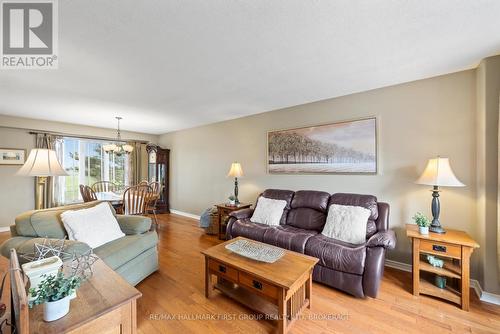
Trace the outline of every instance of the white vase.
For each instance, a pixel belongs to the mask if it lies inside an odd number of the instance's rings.
[[[43,315],[43,320],[47,322],[58,320],[68,314],[69,312],[71,296],[66,296],[66,297],[57,301],[43,303],[44,310]]]
[[[419,226],[419,233],[423,235],[428,235],[429,233],[429,227],[425,227]]]

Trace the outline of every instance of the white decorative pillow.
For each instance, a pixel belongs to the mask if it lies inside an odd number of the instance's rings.
[[[96,248],[104,244],[122,237],[126,235],[121,230],[115,216],[114,216],[108,203],[102,203],[93,207],[79,210],[69,210],[62,213],[61,216],[64,226],[67,231],[69,239],[83,242],[87,244],[92,248]]]
[[[257,205],[251,218],[250,219],[251,222],[264,224],[272,226],[279,226],[280,220],[284,209],[287,203],[285,200],[276,200],[263,197],[260,197],[257,202]]]
[[[365,208],[358,206],[349,206],[332,204],[329,208],[325,226],[322,232],[322,234],[328,237],[354,244],[363,244],[366,240],[366,231],[368,218],[370,217],[371,211]]]

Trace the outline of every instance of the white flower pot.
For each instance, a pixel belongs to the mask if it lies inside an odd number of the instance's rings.
[[[429,233],[429,227],[425,227],[419,226],[419,233],[423,235],[428,235]]]
[[[66,297],[57,301],[51,302],[47,302],[43,304],[44,309],[43,316],[43,320],[47,322],[58,320],[68,314],[69,312],[71,296],[66,296]]]

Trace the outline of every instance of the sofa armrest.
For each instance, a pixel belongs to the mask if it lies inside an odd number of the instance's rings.
[[[244,209],[243,209],[231,212],[228,217],[232,217],[236,218],[236,220],[242,219],[249,218],[253,215],[254,209],[248,208]]]
[[[142,216],[126,215],[117,215],[116,217],[122,231],[127,235],[133,235],[145,233],[149,231],[152,223],[151,218]]]
[[[394,249],[396,245],[396,237],[394,231],[390,230],[379,232],[370,237],[366,244],[366,247],[382,247],[386,249]]]
[[[23,254],[30,254],[34,253],[34,247],[35,243],[42,244],[45,238],[19,237],[14,237],[9,239],[2,243],[0,247],[0,252],[4,257],[9,258],[10,256],[10,250],[14,248],[18,255]],[[92,248],[85,243],[73,240],[65,240],[64,246],[64,251],[70,254],[82,254]],[[21,263],[29,262],[21,257],[20,256],[19,261]],[[47,239],[53,241],[57,241],[60,239]]]

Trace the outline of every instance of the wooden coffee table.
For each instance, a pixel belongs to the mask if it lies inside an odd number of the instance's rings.
[[[244,304],[257,312],[267,315],[269,319],[278,320],[278,333],[286,333],[292,324],[306,307],[311,308],[312,273],[314,265],[318,262],[317,258],[290,251],[286,251],[282,258],[273,263],[264,263],[241,256],[225,248],[226,245],[243,237],[237,237],[201,252],[205,255],[205,294],[208,299],[214,287],[226,295]],[[212,282],[212,275],[217,276],[217,282],[214,286]]]

